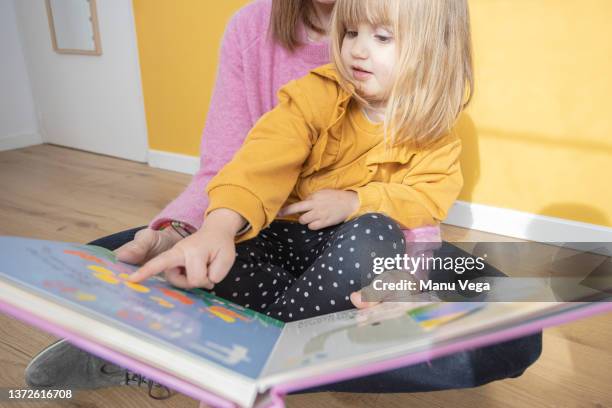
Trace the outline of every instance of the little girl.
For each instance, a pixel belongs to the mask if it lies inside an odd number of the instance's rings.
[[[330,31],[332,64],[319,67],[300,79],[291,82],[279,91],[279,105],[258,121],[235,156],[206,187],[210,203],[201,229],[144,265],[130,279],[136,282],[163,271],[171,284],[182,288],[203,287],[220,296],[286,322],[349,308],[360,301],[355,292],[372,281],[373,258],[401,256],[407,250],[402,230],[437,224],[444,219],[462,186],[459,158],[462,143],[450,129],[469,100],[473,89],[469,16],[466,0],[337,0]]]

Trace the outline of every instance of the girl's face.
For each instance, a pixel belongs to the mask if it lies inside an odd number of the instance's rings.
[[[385,97],[393,82],[393,68],[396,62],[396,45],[391,30],[382,26],[373,26],[368,23],[361,23],[356,27],[347,27],[341,46],[341,60],[351,77],[349,78],[356,88],[359,95],[370,102],[376,104],[385,103]]]

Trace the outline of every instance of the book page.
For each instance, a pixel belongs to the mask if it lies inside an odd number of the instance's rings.
[[[258,378],[282,330],[283,323],[215,296],[203,290],[185,291],[173,287],[160,278],[151,279],[140,284],[129,283],[125,278],[138,268],[115,260],[113,253],[103,248],[93,246],[11,237],[0,237],[0,278],[39,296],[59,302],[83,313],[87,313],[104,322],[149,339],[152,343],[186,351],[198,357],[250,378]]]
[[[509,322],[516,322],[537,313],[558,307],[558,303],[522,303],[444,302],[421,303],[411,302],[387,302],[366,310],[349,310],[286,324],[282,335],[263,373],[260,388],[292,379],[313,377],[319,374],[344,368],[362,365],[368,362],[380,361],[411,352],[432,349],[448,340],[472,333],[482,332],[493,327],[500,327]]]

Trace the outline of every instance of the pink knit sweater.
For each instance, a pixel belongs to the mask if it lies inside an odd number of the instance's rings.
[[[328,43],[313,43],[308,41],[303,26],[299,34],[304,44],[292,53],[272,40],[267,32],[272,0],[257,0],[240,9],[228,23],[222,42],[216,81],[202,138],[200,156],[200,168],[184,191],[163,210],[149,225],[155,230],[164,222],[170,220],[183,221],[198,230],[203,222],[203,215],[209,203],[204,189],[211,179],[233,156],[240,147],[249,131],[260,117],[277,105],[277,92],[284,84],[307,74],[309,70],[329,62]],[[436,242],[440,240],[439,227],[435,226],[403,231],[407,242]]]

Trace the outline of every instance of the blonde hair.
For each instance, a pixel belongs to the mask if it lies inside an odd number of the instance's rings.
[[[474,88],[470,26],[467,0],[338,0],[333,14],[330,31],[330,43],[332,59],[339,73],[341,85],[363,104],[369,103],[357,94],[351,80],[351,76],[341,59],[341,46],[347,27],[355,27],[361,23],[387,26],[392,30],[397,46],[397,64],[394,70],[394,82],[386,97],[387,102],[384,124],[385,139],[390,144],[411,143],[418,147],[425,147],[443,138],[450,130],[460,113],[470,102]]]
[[[278,41],[281,45],[290,51],[294,51],[298,46],[302,45],[299,40],[297,29],[300,23],[304,24],[306,27],[320,34],[324,34],[326,30],[316,23],[316,17],[311,0],[272,0],[270,20],[268,30],[274,40]]]

